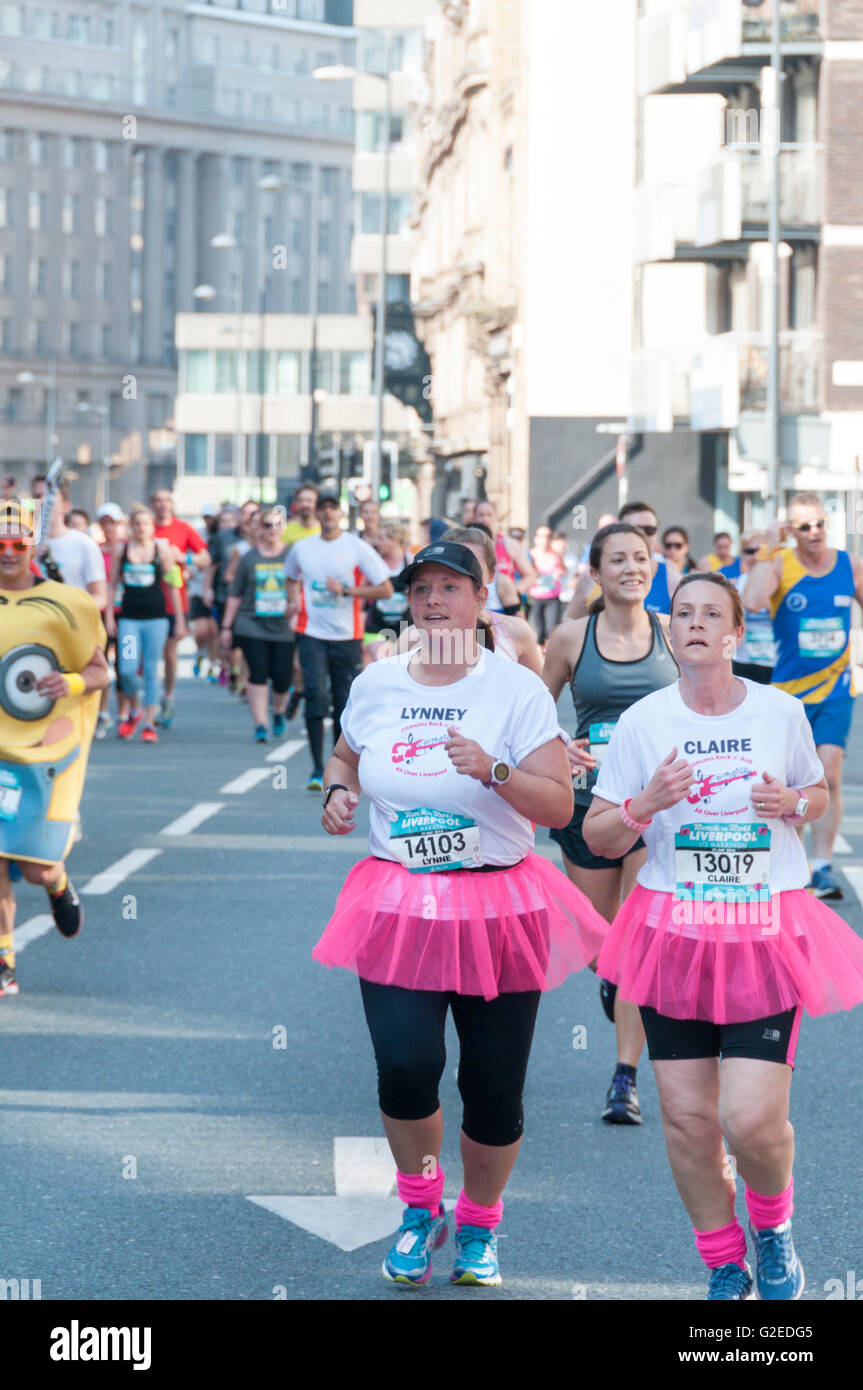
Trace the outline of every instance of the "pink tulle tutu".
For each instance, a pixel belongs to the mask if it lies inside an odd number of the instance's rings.
[[[838,915],[802,889],[776,893],[769,904],[735,905],[675,901],[673,894],[649,890],[638,884],[621,907],[607,935],[597,966],[598,974],[617,984],[620,998],[651,1007],[669,1017],[735,1023],[768,1016],[802,1004],[810,1016],[850,1009],[863,1001],[863,943]]]
[[[399,863],[366,857],[352,869],[339,896],[333,915],[312,954],[319,963],[346,968],[366,980],[413,989],[449,991],[491,999],[502,993],[552,989],[596,957],[609,926],[580,891],[548,860],[531,852],[518,866],[499,872],[452,871],[437,873],[411,873]]]

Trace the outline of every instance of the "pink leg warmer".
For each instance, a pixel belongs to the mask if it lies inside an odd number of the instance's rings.
[[[766,1196],[755,1193],[747,1187],[745,1191],[746,1204],[754,1229],[758,1231],[777,1227],[790,1218],[793,1212],[793,1177],[787,1187],[782,1193],[772,1196]]]
[[[736,1217],[731,1223],[722,1228],[707,1232],[701,1232],[693,1227],[696,1246],[699,1254],[708,1268],[713,1269],[732,1263],[743,1266],[746,1254],[746,1237],[743,1229]]]
[[[438,1163],[435,1175],[429,1178],[421,1174],[404,1174],[397,1170],[397,1189],[400,1200],[407,1206],[428,1209],[434,1217],[439,1214],[445,1182],[445,1174]]]
[[[457,1228],[467,1225],[493,1229],[499,1224],[503,1213],[503,1202],[501,1198],[494,1206],[488,1207],[474,1203],[462,1189],[457,1201],[455,1209],[455,1218]]]

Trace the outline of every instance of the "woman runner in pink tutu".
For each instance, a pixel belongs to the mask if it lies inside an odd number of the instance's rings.
[[[618,856],[642,833],[648,858],[611,928],[599,958],[598,971],[618,984],[619,995],[640,1005],[659,1093],[668,1153],[676,1185],[693,1222],[696,1246],[710,1272],[709,1300],[754,1297],[743,1228],[735,1217],[734,1164],[744,1181],[759,1297],[771,1300],[799,1299],[805,1280],[791,1237],[794,1135],[788,1117],[791,1076],[802,1007],[812,1016],[853,1007],[863,1000],[863,943],[836,914],[804,891],[809,869],[797,828],[823,814],[829,798],[823,771],[801,703],[781,691],[733,676],[731,661],[745,630],[740,594],[722,575],[693,573],[681,579],[671,602],[671,640],[682,678],[632,705],[619,719],[600,770],[584,829],[585,842],[597,855]]]
[[[369,666],[353,683],[338,744],[325,772],[323,827],[331,834],[350,834],[361,790],[370,798],[370,856],[352,868],[314,957],[320,962],[349,969],[360,977],[363,1002],[377,1062],[380,1104],[406,1215],[382,1269],[385,1277],[403,1284],[424,1285],[431,1275],[431,1253],[447,1239],[443,1175],[438,1162],[444,1130],[437,1088],[445,1065],[444,1033],[449,1008],[461,1042],[458,1082],[464,1105],[461,1141],[465,1183],[455,1207],[457,1254],[452,1283],[500,1284],[495,1232],[503,1210],[501,1195],[517,1158],[523,1127],[522,1093],[540,994],[595,958],[608,925],[578,890],[549,862],[533,853],[533,825],[566,825],[572,810],[571,774],[552,698],[535,673],[495,653],[478,621],[486,596],[479,560],[462,544],[441,541],[423,549],[403,573],[420,646]]]

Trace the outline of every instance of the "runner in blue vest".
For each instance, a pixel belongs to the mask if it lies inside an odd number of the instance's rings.
[[[855,598],[863,607],[863,560],[827,546],[827,524],[821,499],[815,493],[798,493],[789,501],[787,526],[775,521],[766,529],[766,543],[743,593],[744,605],[749,612],[757,612],[769,604],[777,648],[772,683],[801,700],[813,731],[818,756],[823,764],[831,799],[826,813],[813,824],[812,876],[808,888],[817,898],[842,899],[842,891],[831,869],[832,849],[842,816],[842,765],[853,712],[854,692],[850,652],[851,607]],[[781,541],[787,533],[795,538],[796,548],[782,548]]]

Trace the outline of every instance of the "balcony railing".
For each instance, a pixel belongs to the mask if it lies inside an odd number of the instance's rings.
[[[642,351],[632,360],[630,428],[667,433],[676,427],[702,430],[735,428],[743,411],[765,411],[766,405],[769,350],[765,335],[729,333],[709,338],[698,345]],[[780,410],[783,415],[795,416],[819,413],[821,405],[822,335],[811,330],[791,330],[780,334]]]
[[[686,81],[687,77],[719,63],[745,54],[748,46],[768,44],[771,40],[775,0],[649,0],[642,8],[638,32],[638,75],[640,92],[660,91]],[[818,42],[823,35],[822,10],[824,0],[780,0],[783,43]]]
[[[726,148],[716,160],[695,175],[668,185],[645,185],[636,190],[635,257],[637,262],[673,259],[678,247],[708,247],[744,239],[763,237],[769,215],[771,168],[766,155],[758,146]],[[822,204],[820,146],[811,144],[784,147],[780,154],[780,222],[786,233],[799,232],[820,225]]]

